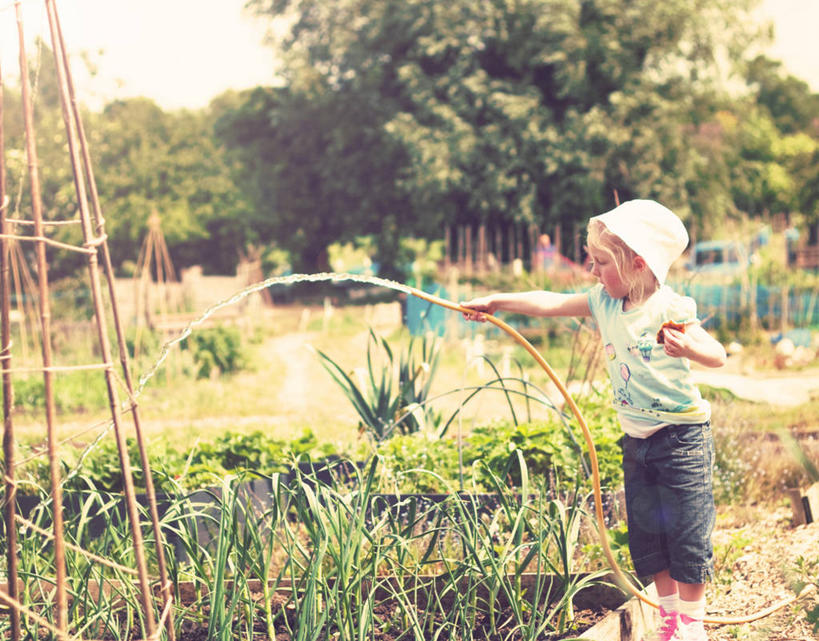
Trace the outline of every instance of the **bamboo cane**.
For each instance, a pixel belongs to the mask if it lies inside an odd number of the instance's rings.
[[[71,101],[65,72],[67,64],[56,23],[56,11],[53,0],[45,0],[56,66],[60,98],[79,208],[84,241],[86,246],[93,247],[95,251],[86,255],[102,362],[111,364],[111,355],[101,291],[97,247],[102,244],[92,229],[85,182],[74,119],[72,118]],[[153,635],[156,627],[141,528],[127,444],[121,421],[121,408],[112,367],[106,367],[105,377],[122,473],[126,505],[133,539],[135,559],[138,572],[145,625],[148,635]]]
[[[107,242],[103,242],[100,246],[102,257],[102,265],[107,280],[110,303],[117,340],[119,356],[129,400],[145,483],[154,536],[156,554],[160,580],[168,614],[164,619],[168,635],[169,641],[175,641],[175,633],[172,610],[167,607],[173,600],[168,574],[155,490],[137,404],[135,400],[133,381],[131,375],[124,333],[116,301],[114,286],[114,272]],[[55,6],[53,10],[54,22],[65,69],[66,81],[79,140],[83,163],[89,186],[92,208],[93,220],[97,237],[104,237],[104,222],[86,135],[77,103],[73,80],[65,48],[65,44],[58,14]]]
[[[3,441],[6,503],[4,512],[7,549],[7,573],[10,598],[19,601],[18,578],[17,533],[15,522],[16,509],[15,458],[15,440],[12,416],[13,404],[13,391],[11,375],[8,370],[11,366],[10,305],[10,251],[9,242],[4,239],[0,243],[0,277],[2,284],[2,318],[0,330],[0,344],[2,348],[2,373],[4,426]],[[3,101],[4,89],[2,73],[0,69],[0,202],[3,206],[0,210],[0,230],[3,234],[7,233],[7,206],[4,126],[4,105]],[[20,612],[12,608],[11,617],[11,638],[15,641],[19,641],[21,634]]]
[[[47,441],[52,499],[56,585],[56,602],[57,628],[67,637],[68,606],[67,600],[62,491],[56,445],[55,410],[53,383],[53,373],[47,369],[52,366],[51,339],[51,315],[49,303],[49,287],[47,269],[46,244],[42,240],[35,243],[37,265],[42,359],[45,369],[43,373],[47,435]],[[43,225],[42,202],[35,137],[33,109],[26,57],[22,10],[20,3],[16,1],[15,8],[19,41],[19,57],[24,125],[35,237],[44,238]]]

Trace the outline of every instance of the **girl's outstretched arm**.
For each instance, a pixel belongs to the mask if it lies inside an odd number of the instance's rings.
[[[537,290],[528,292],[499,293],[483,296],[460,304],[475,311],[463,316],[468,320],[484,321],[483,313],[493,314],[498,311],[522,314],[533,316],[591,316],[587,292],[570,294]]]
[[[699,323],[686,325],[684,333],[670,328],[665,328],[664,345],[665,353],[673,357],[683,357],[707,367],[720,367],[724,365],[727,359],[726,351],[722,344],[705,331]]]

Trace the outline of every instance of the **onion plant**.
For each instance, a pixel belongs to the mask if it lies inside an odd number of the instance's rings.
[[[559,500],[554,488],[531,480],[521,452],[511,458],[522,481],[518,488],[507,487],[504,475],[492,475],[494,506],[479,503],[475,495],[452,492],[442,504],[422,503],[407,495],[387,504],[374,493],[380,459],[374,456],[363,469],[353,465],[352,480],[339,474],[326,483],[296,467],[292,474],[251,481],[243,476],[226,477],[209,492],[185,492],[177,482],[176,491],[162,499],[162,523],[171,579],[175,584],[177,634],[191,628],[205,629],[208,639],[253,639],[262,631],[271,639],[282,633],[303,640],[333,638],[342,641],[363,641],[388,633],[397,639],[498,638],[540,639],[572,629],[574,597],[584,589],[602,580],[602,574],[578,575],[579,532],[585,498],[575,490]],[[71,580],[71,632],[86,638],[125,639],[144,634],[139,596],[133,576],[126,571],[134,559],[131,539],[117,496],[89,491],[76,503],[77,513],[71,517],[71,541],[117,564],[103,565],[72,547],[67,559]],[[46,536],[21,536],[21,567],[26,605],[48,616],[51,585],[49,563],[52,552]],[[49,519],[47,505],[31,516],[46,529]],[[23,616],[25,631],[36,638],[38,625]]]

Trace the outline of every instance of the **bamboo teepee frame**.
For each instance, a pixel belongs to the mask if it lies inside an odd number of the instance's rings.
[[[6,474],[4,479],[6,494],[4,514],[8,545],[7,562],[7,593],[0,591],[0,600],[10,608],[12,641],[21,639],[21,613],[47,627],[61,639],[75,638],[68,628],[68,603],[61,488],[53,381],[56,373],[68,369],[54,364],[50,319],[47,246],[61,250],[79,252],[86,257],[101,363],[87,366],[103,370],[124,485],[125,502],[133,541],[134,555],[145,628],[149,638],[158,638],[164,625],[169,639],[175,639],[171,613],[172,595],[165,560],[156,499],[131,376],[126,345],[114,294],[114,277],[89,150],[78,106],[59,20],[54,0],[44,0],[46,9],[79,214],[83,243],[79,246],[56,242],[46,235],[41,199],[34,116],[27,63],[21,6],[19,0],[14,3],[19,37],[19,59],[29,185],[31,197],[31,220],[13,223],[29,222],[34,233],[29,236],[12,233],[12,222],[8,218],[4,137],[2,129],[2,72],[0,76],[0,230],[0,276],[2,284],[2,310],[1,339],[4,426],[3,445]],[[53,544],[55,556],[55,625],[51,625],[21,604],[19,586],[15,467],[15,441],[13,421],[13,377],[10,320],[10,253],[13,242],[32,242],[35,248],[46,424],[53,520]],[[106,326],[106,311],[100,272],[104,273],[108,286],[108,302],[115,327],[123,378],[143,470],[156,550],[162,605],[159,626],[154,613],[154,598],[148,573],[142,532],[122,417],[125,412],[119,398],[118,383]]]

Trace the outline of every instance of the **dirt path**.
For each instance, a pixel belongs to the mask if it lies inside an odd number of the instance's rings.
[[[709,585],[707,595],[709,615],[734,617],[756,612],[793,595],[793,586],[801,579],[816,580],[817,544],[819,537],[819,522],[793,527],[789,508],[779,508],[767,511],[762,508],[746,507],[733,523],[731,515],[723,514],[714,535],[715,557],[718,563],[716,580]],[[817,639],[806,617],[806,609],[819,605],[815,594],[758,621],[738,626],[710,626],[709,637],[712,641],[732,641],[739,638],[748,641],[808,641]],[[797,568],[802,562],[809,577],[799,575]]]
[[[810,369],[787,372],[770,371],[762,373],[751,373],[743,372],[730,364],[723,369],[695,369],[693,373],[695,382],[713,387],[727,389],[739,398],[759,402],[783,406],[797,406],[819,397],[819,369]]]
[[[275,337],[266,342],[263,351],[267,360],[282,368],[281,384],[270,390],[276,397],[277,410],[275,418],[276,423],[312,421],[318,423],[345,423],[353,426],[359,420],[350,402],[322,365],[318,356],[311,348],[320,336],[314,332],[297,332]],[[362,344],[361,351],[365,349],[366,335],[354,337],[350,342]]]

